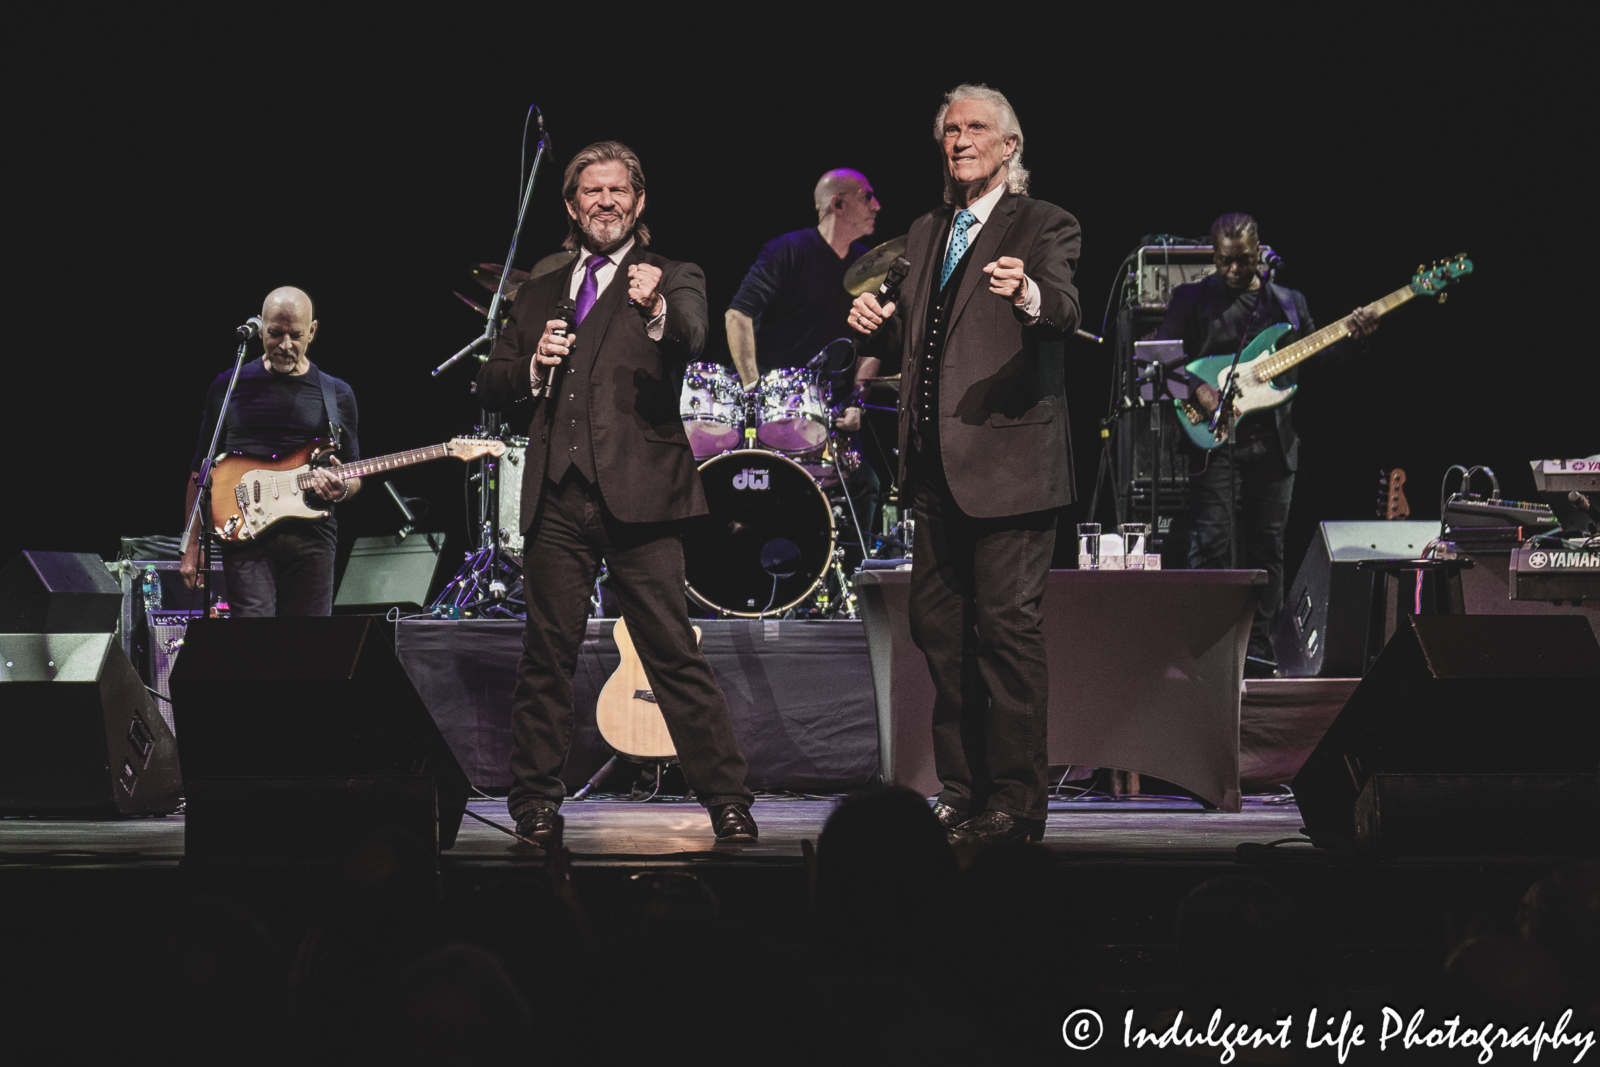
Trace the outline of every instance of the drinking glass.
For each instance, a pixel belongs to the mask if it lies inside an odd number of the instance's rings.
[[[1146,547],[1148,531],[1148,523],[1122,523],[1119,528],[1122,536],[1125,559],[1125,568],[1129,570],[1143,570],[1146,566]]]
[[[1099,562],[1101,527],[1100,523],[1078,523],[1079,552],[1078,557],[1078,568],[1087,570],[1099,569]]]

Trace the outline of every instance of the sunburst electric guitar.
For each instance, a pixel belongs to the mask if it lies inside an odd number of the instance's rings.
[[[1352,334],[1350,315],[1279,350],[1276,345],[1293,327],[1286,323],[1273,324],[1257,335],[1242,351],[1236,371],[1238,390],[1234,400],[1234,420],[1251,411],[1275,407],[1292,398],[1298,386],[1279,387],[1273,380],[1301,362]],[[1473,266],[1464,254],[1427,269],[1420,268],[1410,283],[1366,307],[1381,316],[1418,296],[1437,296],[1442,302],[1448,285],[1472,272]],[[1214,449],[1226,441],[1229,433],[1221,425],[1215,432],[1210,428],[1211,414],[1192,399],[1175,400],[1179,426],[1194,445],[1204,450]],[[1233,354],[1194,359],[1185,369],[1226,396]]]
[[[333,505],[310,494],[312,468],[331,450],[326,440],[315,439],[293,452],[273,457],[233,454],[220,458],[212,470],[211,512],[214,531],[221,540],[235,543],[250,540],[272,525],[286,519],[319,520],[330,514]],[[495,439],[458,437],[439,445],[347,463],[332,469],[342,478],[354,478],[448,457],[467,461],[486,454],[500,456],[507,450],[504,442]]]

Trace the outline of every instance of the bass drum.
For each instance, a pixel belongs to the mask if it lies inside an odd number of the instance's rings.
[[[707,608],[738,617],[755,618],[783,613],[806,599],[823,580],[833,559],[836,532],[829,502],[810,474],[788,457],[761,450],[736,450],[711,459],[699,467],[710,514],[688,520],[683,537],[688,595]]]

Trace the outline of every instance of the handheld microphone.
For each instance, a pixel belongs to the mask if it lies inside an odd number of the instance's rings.
[[[555,317],[568,324],[552,331],[552,337],[567,340],[569,349],[575,344],[572,324],[576,319],[576,306],[570,298],[563,298],[557,305]],[[554,382],[558,372],[565,368],[565,361],[555,365],[544,365],[546,368],[542,390],[534,395],[544,398],[552,396],[554,392]]]
[[[910,265],[909,260],[903,256],[899,256],[893,263],[875,295],[880,307],[897,299],[899,290],[909,271]]]
[[[236,334],[240,340],[245,341],[259,337],[261,332],[264,327],[264,323],[260,316],[253,316],[236,329]]]

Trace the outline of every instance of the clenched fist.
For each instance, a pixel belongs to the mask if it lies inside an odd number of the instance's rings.
[[[639,308],[647,319],[653,318],[662,313],[664,300],[657,291],[663,275],[660,269],[647,263],[636,263],[628,267],[629,288],[628,293],[630,303]]]

